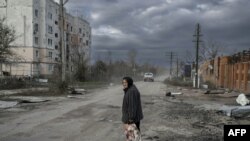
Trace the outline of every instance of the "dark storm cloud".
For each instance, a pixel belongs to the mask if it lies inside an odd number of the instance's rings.
[[[71,10],[76,9],[85,16],[92,26],[93,40],[92,38],[93,57],[98,50],[105,50],[114,52],[113,55],[118,54],[115,58],[126,58],[126,51],[133,48],[136,48],[138,53],[138,60],[148,60],[161,61],[165,59],[165,52],[173,51],[179,54],[180,57],[185,55],[187,50],[194,54],[194,43],[192,42],[196,24],[200,22],[203,42],[210,40],[222,43],[224,46],[223,54],[229,54],[233,52],[237,49],[239,51],[250,48],[250,23],[250,4],[249,0],[166,0],[83,0],[70,0],[67,5]],[[102,51],[98,51],[100,56]],[[124,51],[123,53],[114,53]]]

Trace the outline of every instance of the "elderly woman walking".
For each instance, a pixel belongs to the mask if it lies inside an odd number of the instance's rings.
[[[133,79],[130,77],[124,77],[122,81],[124,93],[124,95],[122,107],[122,121],[124,125],[124,129],[126,134],[127,140],[140,140],[140,120],[144,119],[143,118],[143,115],[141,103],[140,93],[137,88],[133,83]]]

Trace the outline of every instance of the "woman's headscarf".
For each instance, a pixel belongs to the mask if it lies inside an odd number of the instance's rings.
[[[123,80],[126,80],[128,84],[128,88],[124,89],[125,93],[133,84],[133,79],[131,77],[125,76],[127,77],[123,77]]]

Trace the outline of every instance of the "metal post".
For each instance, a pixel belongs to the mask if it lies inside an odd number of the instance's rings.
[[[177,59],[177,78],[178,76],[179,70],[179,66],[178,57]]]
[[[170,61],[170,78],[172,78],[172,62],[173,56],[173,52],[171,52]]]

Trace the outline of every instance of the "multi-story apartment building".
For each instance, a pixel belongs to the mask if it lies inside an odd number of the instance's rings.
[[[76,52],[81,54],[84,60],[89,59],[90,55],[91,36],[91,29],[89,24],[86,20],[82,20],[84,19],[78,17],[74,17],[73,21],[75,22],[73,23],[75,28],[74,29],[74,33],[72,35],[72,53],[74,54]]]
[[[14,27],[16,32],[17,38],[11,46],[11,48],[16,55],[15,56],[16,59],[12,59],[5,63],[1,64],[2,71],[7,72],[11,75],[27,75],[31,76],[50,75],[53,73],[55,67],[61,64],[61,59],[60,52],[61,54],[60,41],[59,10],[59,4],[51,0],[0,0],[0,18],[5,17],[7,25]],[[79,37],[80,41],[85,42],[84,48],[86,49],[81,52],[82,54],[86,54],[84,59],[88,59],[90,56],[91,38],[91,28],[88,22],[78,17],[73,16],[65,13],[64,32],[64,41],[66,53],[65,52],[66,64],[66,71],[70,72],[74,71],[74,65],[71,61],[74,55],[72,49],[74,46],[80,47],[82,42],[76,42],[73,46],[73,41],[74,37]]]

